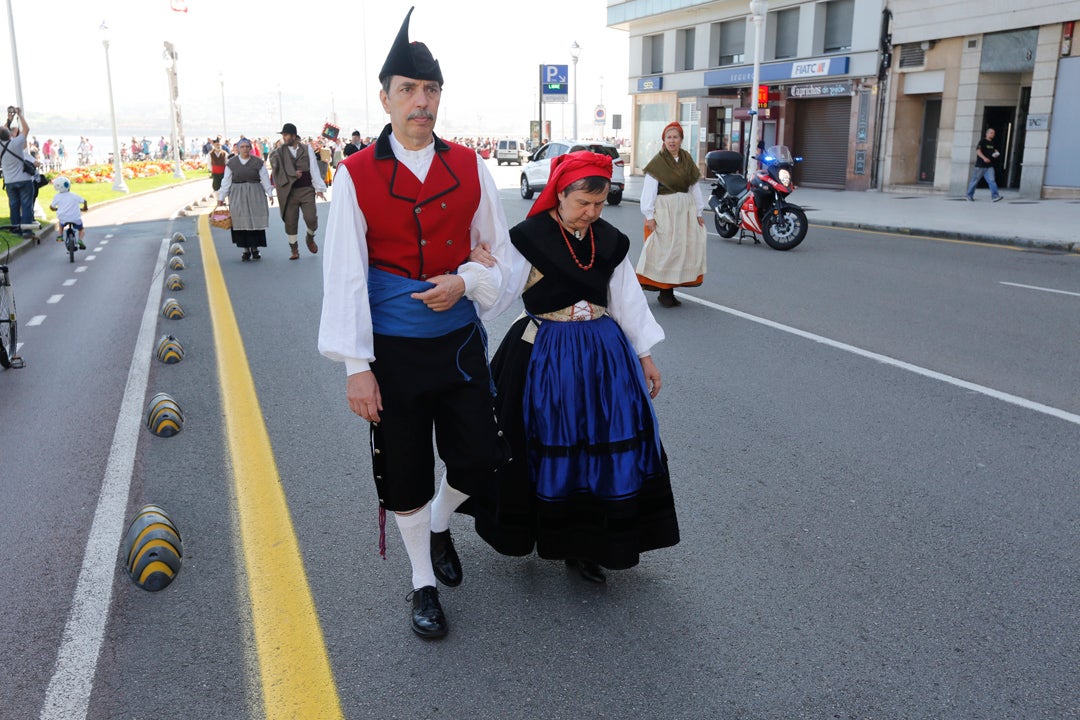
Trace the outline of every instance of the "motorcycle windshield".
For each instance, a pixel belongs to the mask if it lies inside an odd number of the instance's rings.
[[[767,148],[762,158],[762,165],[785,164],[793,164],[794,160],[787,146],[781,145],[777,145]]]

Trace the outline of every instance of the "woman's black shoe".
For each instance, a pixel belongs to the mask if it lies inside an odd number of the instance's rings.
[[[253,260],[257,260],[261,259],[261,255],[259,251],[256,249],[252,249],[251,256]]]
[[[564,561],[568,567],[577,568],[582,578],[591,582],[602,584],[606,582],[606,576],[602,569],[597,563],[587,560],[576,558],[568,558]]]
[[[242,261],[246,262],[250,260],[251,258],[251,253],[248,251],[244,251],[241,257]]]
[[[430,586],[425,586],[410,593],[408,597],[412,601],[411,620],[412,630],[420,637],[426,639],[440,638],[446,635],[448,631],[448,624],[438,598],[437,588]]]

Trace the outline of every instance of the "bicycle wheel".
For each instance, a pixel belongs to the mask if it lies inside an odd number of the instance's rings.
[[[74,262],[75,254],[77,243],[77,238],[75,229],[69,226],[65,233],[65,246],[69,255],[69,262]]]
[[[11,359],[15,356],[17,339],[17,332],[16,315],[13,294],[8,286],[2,286],[0,290],[0,367],[10,368],[12,364]]]

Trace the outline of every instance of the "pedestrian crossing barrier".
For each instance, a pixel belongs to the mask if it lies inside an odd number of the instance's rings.
[[[157,356],[159,360],[166,364],[174,364],[179,362],[183,359],[184,349],[178,340],[174,337],[170,335],[165,335],[160,338],[157,348]]]
[[[185,254],[184,250],[181,244],[175,243],[170,246],[170,255],[177,256]]]
[[[173,437],[182,430],[183,422],[183,414],[177,403],[169,394],[161,392],[153,396],[148,404],[146,414],[146,425],[153,434],[160,437]]]
[[[122,547],[128,573],[135,584],[142,589],[153,592],[161,590],[170,584],[180,570],[183,552],[179,530],[161,507],[154,505],[147,505],[140,509],[128,527]]]
[[[161,312],[162,316],[168,319],[180,319],[184,317],[185,313],[181,305],[173,298],[167,298],[163,304]]]
[[[181,278],[176,274],[171,274],[166,278],[165,283],[168,290],[173,291],[183,290],[184,284]]]
[[[168,264],[169,269],[176,270],[181,270],[185,269],[185,265],[183,260],[179,257],[172,257]]]
[[[174,232],[170,240],[175,243],[177,242],[181,243],[186,242],[186,238],[182,233],[178,232]]]

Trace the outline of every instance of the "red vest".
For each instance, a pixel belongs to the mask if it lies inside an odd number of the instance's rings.
[[[367,221],[367,241],[370,265],[409,278],[422,280],[454,271],[467,260],[471,247],[470,227],[480,202],[480,182],[475,151],[466,147],[436,139],[436,151],[424,184],[393,156],[388,137],[384,135],[375,143],[343,160],[356,189],[357,202]]]

